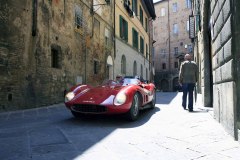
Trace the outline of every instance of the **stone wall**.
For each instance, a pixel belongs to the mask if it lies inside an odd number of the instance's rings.
[[[240,38],[240,30],[239,25],[240,27],[240,20],[239,22],[240,16],[240,10],[238,9],[234,9],[233,12],[233,18],[232,16],[233,22],[233,39],[232,44],[233,48],[232,50],[234,53],[234,75],[236,78],[236,89],[235,87],[236,93],[236,107],[234,110],[236,117],[237,124],[236,131],[235,135],[238,135],[238,137],[235,136],[238,140],[240,143],[240,91],[240,73],[239,75],[240,67],[240,44],[239,46]],[[232,5],[235,8],[240,8],[240,1],[236,0],[233,0]]]
[[[91,12],[91,1],[71,0],[67,1],[51,0],[47,1],[27,0],[22,0],[21,2],[10,0],[2,0],[0,7],[0,102],[0,111],[37,107],[57,103],[64,102],[64,92],[77,83],[87,83],[95,85],[99,83],[106,78],[106,57],[113,54],[113,49],[106,50],[104,30],[106,26],[112,33],[113,32],[111,18],[112,10],[110,6],[101,7],[101,14],[105,16],[104,19],[99,14]],[[80,8],[82,16],[80,27],[76,25],[76,7]],[[93,27],[94,19],[99,20],[99,35],[96,36]],[[97,74],[94,74],[94,61],[98,61],[97,70]],[[100,2],[106,2],[103,0]]]
[[[234,62],[232,48],[232,15],[230,3],[230,0],[223,0],[221,1],[211,1],[211,7],[212,31],[211,29],[212,35],[212,51],[213,57],[212,61],[213,75],[213,91],[214,95],[213,99],[214,113],[215,117],[226,129],[234,137],[235,121],[235,115],[234,111],[236,106],[236,87],[234,73]]]

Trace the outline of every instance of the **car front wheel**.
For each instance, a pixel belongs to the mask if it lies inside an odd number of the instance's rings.
[[[80,118],[84,115],[83,114],[73,111],[71,111],[72,115],[76,118]]]
[[[156,103],[156,93],[154,89],[153,98],[151,102],[151,108],[154,108]]]
[[[134,121],[138,118],[139,112],[140,101],[139,98],[138,94],[135,94],[133,98],[133,101],[130,109],[128,113],[127,114],[127,118],[132,121]]]

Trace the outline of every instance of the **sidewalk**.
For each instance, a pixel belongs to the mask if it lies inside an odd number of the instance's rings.
[[[78,120],[73,117],[63,104],[58,104],[46,107],[14,112],[0,113],[0,159],[3,160],[94,160],[127,160],[125,159],[134,160],[240,160],[240,143],[234,140],[224,129],[218,122],[213,119],[213,109],[202,107],[201,102],[201,95],[198,96],[198,102],[194,108],[195,112],[189,112],[181,108],[181,93],[171,93],[157,92],[157,103],[155,109],[142,112],[138,120],[134,122],[130,122],[126,121],[121,118],[112,117]]]
[[[181,103],[182,93],[180,92],[169,104],[172,108],[162,106],[158,104],[157,106],[161,108],[165,113],[163,121],[173,117],[172,122],[169,122],[167,127],[166,133],[163,133],[168,140],[165,144],[164,147],[173,151],[181,152],[183,156],[175,154],[174,158],[168,158],[171,159],[186,159],[209,160],[226,160],[231,159],[236,160],[240,160],[240,143],[234,140],[214,118],[213,112],[213,108],[203,107],[202,102],[202,95],[198,93],[198,97],[197,103],[194,104],[194,112],[189,112],[181,107]],[[168,93],[161,93],[164,94],[168,95]]]

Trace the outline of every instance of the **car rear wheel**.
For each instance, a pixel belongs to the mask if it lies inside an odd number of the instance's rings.
[[[151,108],[154,108],[156,103],[156,93],[154,89],[153,93],[154,91],[153,95],[153,98],[151,102]]]
[[[138,94],[135,94],[133,98],[133,101],[130,109],[128,113],[127,114],[127,118],[132,121],[136,120],[138,118],[139,112],[140,100]]]

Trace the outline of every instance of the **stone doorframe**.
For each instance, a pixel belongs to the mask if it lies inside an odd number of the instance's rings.
[[[240,76],[239,72],[240,68],[240,44],[239,46],[240,38],[240,30],[239,25],[240,27],[240,20],[239,22],[240,16],[240,10],[234,8],[240,8],[240,1],[238,0],[234,0],[230,1],[232,2],[231,6],[233,14],[232,17],[233,22],[232,27],[232,31],[233,35],[232,42],[233,40],[232,48],[234,63],[235,67],[234,65],[235,70],[234,71],[234,75],[236,79],[235,81],[236,83],[236,88],[235,93],[236,91],[236,97],[235,99],[236,103],[234,111],[235,113],[236,120],[235,139],[239,141],[240,141]]]

